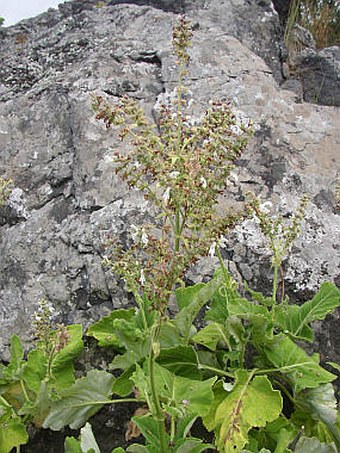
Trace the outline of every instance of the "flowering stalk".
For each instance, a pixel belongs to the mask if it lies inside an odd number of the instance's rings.
[[[261,204],[259,199],[253,199],[251,202],[251,207],[253,211],[254,218],[258,224],[261,231],[267,239],[268,241],[269,248],[272,254],[273,279],[272,300],[275,305],[277,301],[278,280],[279,270],[281,269],[282,263],[287,254],[290,250],[293,242],[298,235],[301,229],[301,225],[305,215],[306,206],[308,201],[307,197],[303,196],[297,209],[291,218],[289,224],[286,225],[281,215],[273,218],[269,216],[270,212],[271,202],[266,202]],[[281,302],[284,302],[284,291],[282,290]],[[284,283],[282,278],[282,280],[282,286]]]
[[[151,343],[148,364],[149,379],[152,396],[152,409],[158,425],[161,452],[168,452],[165,427],[165,418],[157,392],[155,380],[155,362],[159,349],[159,334],[172,295],[178,281],[190,266],[207,253],[212,243],[217,244],[224,233],[243,217],[245,213],[230,213],[222,217],[215,209],[218,197],[226,190],[230,173],[246,145],[248,136],[252,133],[249,121],[242,120],[233,113],[229,102],[212,102],[200,121],[193,120],[184,115],[186,107],[184,80],[190,58],[187,51],[192,33],[189,22],[183,16],[173,30],[173,49],[179,69],[179,77],[174,102],[164,102],[160,108],[158,125],[150,123],[136,101],[125,96],[112,106],[100,96],[93,96],[93,106],[97,119],[102,120],[107,127],[119,126],[121,140],[129,136],[132,150],[128,155],[115,155],[115,170],[130,187],[142,191],[146,199],[153,204],[157,221],[152,225],[137,226],[131,225],[131,242],[125,247],[119,244],[118,237],[111,256],[106,261],[113,271],[121,275],[128,290],[133,292],[143,315],[145,329]],[[147,325],[144,300],[148,300],[155,313],[154,323],[151,327]]]

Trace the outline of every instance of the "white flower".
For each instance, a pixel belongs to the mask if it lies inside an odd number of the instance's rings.
[[[227,179],[228,182],[231,183],[237,184],[238,182],[238,178],[237,174],[233,173],[235,172],[230,172],[230,173]]]
[[[231,392],[234,386],[234,383],[229,382],[227,383],[228,382],[223,382],[223,387],[225,391],[230,392]]]
[[[175,179],[179,176],[180,172],[178,171],[174,171],[170,173],[169,176],[171,179]]]
[[[207,183],[206,179],[202,176],[200,179],[201,184],[204,189],[207,187]]]
[[[168,187],[163,194],[162,198],[163,198],[165,205],[167,205],[170,198],[170,187]]]
[[[131,231],[131,236],[134,242],[136,242],[136,241],[138,237],[139,231],[137,227],[133,224],[132,223],[130,227]]]
[[[144,227],[142,228],[141,241],[143,245],[144,243],[145,247],[148,243],[148,237]]]
[[[225,248],[227,246],[228,242],[227,238],[222,235],[219,240],[218,242],[218,246],[221,248]]]
[[[140,274],[140,278],[139,281],[142,287],[143,286],[144,286],[146,282],[146,280],[143,269],[142,269]]]
[[[273,205],[272,204],[270,201],[265,201],[264,203],[260,204],[260,206],[259,208],[261,212],[265,214],[269,214],[270,213],[270,209],[271,209]]]
[[[256,224],[260,224],[261,222],[259,218],[257,217],[255,213],[252,214],[252,218],[251,220]]]
[[[215,255],[216,249],[216,245],[217,245],[215,241],[211,244],[211,245],[209,249],[208,255],[211,257],[214,257]]]

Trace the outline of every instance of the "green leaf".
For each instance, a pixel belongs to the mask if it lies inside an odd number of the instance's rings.
[[[182,293],[188,290],[188,294],[184,294],[188,296],[183,303],[183,307],[174,319],[173,323],[183,337],[185,342],[188,342],[190,337],[195,331],[193,324],[193,322],[200,311],[208,301],[212,299],[215,293],[220,286],[222,281],[222,276],[219,275],[211,280],[206,284],[199,284],[194,286],[195,290],[193,290],[191,294],[189,288],[182,289]],[[191,301],[189,302],[190,297],[191,297]],[[177,291],[176,296],[177,298]]]
[[[305,341],[312,342],[314,338],[313,330],[307,325],[303,325],[299,331],[297,331],[296,326],[299,322],[299,318],[301,313],[300,310],[301,307],[294,305],[279,305],[281,306],[276,306],[274,311],[275,315],[275,323],[282,329],[284,333],[288,334],[296,339]]]
[[[301,437],[297,443],[294,450],[295,453],[337,453],[338,451],[335,445],[333,444],[322,443],[316,438]]]
[[[251,430],[249,434],[250,442],[256,439],[257,451],[263,448],[269,448],[269,452],[270,451],[277,453],[287,453],[289,444],[295,439],[298,432],[294,425],[283,416],[281,414],[277,419],[271,422],[267,423],[265,427],[258,429]],[[247,447],[249,448],[249,444]]]
[[[212,351],[216,351],[217,344],[220,342],[223,342],[226,348],[229,344],[228,334],[225,329],[223,325],[216,322],[209,324],[193,336],[192,339],[193,341],[206,347]]]
[[[62,349],[54,356],[51,367],[51,375],[54,380],[54,383],[57,390],[62,390],[74,383],[74,371],[73,362],[75,358],[77,358],[83,349],[82,330],[82,325],[80,324],[66,326],[69,337],[68,342],[64,348]]]
[[[66,389],[63,393],[63,397],[52,405],[50,412],[43,425],[44,428],[49,428],[53,430],[59,430],[68,425],[73,429],[77,429],[84,425],[87,420],[103,406],[110,395],[114,378],[112,375],[104,371],[92,370],[85,377],[77,380],[73,386]]]
[[[245,281],[244,284],[245,288],[250,295],[251,295],[253,300],[258,302],[260,304],[266,306],[272,306],[273,304],[273,298],[264,296],[261,292],[253,291],[253,290],[249,288],[248,284]]]
[[[165,349],[168,348],[174,347],[180,345],[182,342],[182,338],[178,330],[171,322],[167,321],[162,323],[160,331],[159,340],[161,347]]]
[[[88,330],[87,333],[88,336],[92,336],[98,340],[99,346],[108,347],[121,347],[121,342],[117,337],[113,328],[113,321],[116,319],[121,319],[130,320],[135,317],[135,311],[134,307],[129,309],[124,309],[116,310],[112,311],[109,315],[102,318],[91,326]]]
[[[42,350],[36,349],[29,352],[26,363],[24,366],[22,374],[23,379],[29,389],[33,391],[35,394],[39,394],[41,383],[45,378],[47,374],[48,370],[48,358]]]
[[[340,372],[340,366],[339,364],[334,362],[329,361],[325,363],[331,366],[331,367]]]
[[[292,383],[294,390],[297,392],[305,388],[313,388],[317,387],[321,384],[333,381],[336,377],[318,365],[318,355],[309,356],[303,349],[298,346],[289,338],[282,334],[275,337],[274,340],[264,346],[264,352],[269,361],[280,371],[288,376]]]
[[[18,374],[20,370],[23,363],[24,351],[21,345],[20,338],[16,335],[11,336],[11,358],[9,363],[4,372],[5,381],[9,382],[19,378]]]
[[[11,452],[13,448],[18,447],[27,443],[29,439],[28,435],[26,431],[26,427],[20,417],[14,416],[8,411],[7,416],[2,415],[0,419],[0,453],[7,453]]]
[[[172,372],[181,376],[188,377],[195,379],[201,379],[201,374],[198,368],[198,361],[196,352],[193,347],[189,346],[179,346],[171,348],[165,349],[161,349],[160,354],[157,359],[157,363],[166,368]]]
[[[270,313],[266,307],[259,305],[240,297],[228,301],[228,308],[229,314],[245,319],[250,320],[255,317],[259,317],[263,319],[271,319]]]
[[[275,420],[279,415],[282,409],[282,398],[280,392],[273,389],[269,380],[264,376],[257,376],[252,379],[252,375],[245,370],[238,370],[236,373],[236,383],[232,390],[218,406],[215,414],[214,427],[217,440],[217,449],[226,453],[239,451],[245,446],[248,441],[248,431],[253,427],[263,427],[268,422]]]
[[[122,447],[118,447],[113,450],[112,451],[111,453],[125,453],[125,451]]]
[[[153,449],[151,448],[153,447],[148,448],[145,446],[138,444],[132,444],[132,445],[128,447],[126,451],[129,453],[159,453],[159,450]]]
[[[201,289],[205,287],[207,285],[204,283],[199,283],[192,286],[178,288],[175,293],[176,297],[176,299],[179,310],[181,310],[185,307],[188,307],[197,296]]]
[[[160,450],[159,434],[158,429],[158,425],[156,420],[151,414],[147,414],[149,415],[137,416],[132,417],[132,421],[136,424],[146,440],[149,445],[150,445],[158,451]]]
[[[190,414],[196,414],[200,416],[204,416],[209,412],[213,399],[213,394],[212,387],[216,379],[216,377],[203,381],[199,381],[176,375],[156,363],[155,366],[155,375],[158,392],[161,397],[166,399],[169,406],[173,405],[178,408]]]
[[[79,441],[73,437],[67,437],[65,438],[64,447],[64,453],[83,453],[80,445],[80,441]]]
[[[180,441],[181,442],[175,444],[175,448],[174,449],[175,453],[200,453],[207,450],[208,449],[214,449],[213,445],[209,444],[204,444],[201,439],[194,438],[190,438],[188,439],[184,439]]]
[[[91,425],[87,422],[84,427],[81,430],[80,435],[80,439],[81,449],[83,453],[87,453],[90,451],[94,453],[100,453],[100,450],[95,438],[93,434]]]
[[[339,449],[340,449],[340,430],[338,425],[337,427],[337,418],[338,414],[337,407],[337,403],[332,384],[324,384],[316,388],[308,389],[301,392],[296,399],[298,405],[303,408],[305,412],[309,414],[313,418],[322,422],[325,424]]]
[[[112,389],[112,393],[118,395],[122,397],[125,397],[132,393],[133,389],[133,382],[131,378],[136,369],[136,365],[135,364],[126,370],[114,381]]]
[[[293,337],[297,338],[306,339],[308,342],[313,340],[312,334],[308,324],[316,320],[322,320],[337,307],[340,305],[340,292],[335,285],[329,282],[325,282],[321,286],[318,292],[311,301],[309,301],[298,307],[286,305],[278,314],[277,319],[283,329],[288,331]]]

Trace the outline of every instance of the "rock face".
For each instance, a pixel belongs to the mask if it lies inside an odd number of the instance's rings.
[[[114,174],[113,151],[124,146],[114,132],[106,130],[95,121],[91,108],[90,93],[100,93],[113,100],[125,93],[139,100],[151,117],[157,101],[173,90],[176,74],[171,48],[172,25],[177,19],[177,14],[184,11],[193,22],[195,30],[191,52],[190,76],[187,82],[195,106],[206,106],[209,99],[230,98],[240,114],[253,118],[256,132],[236,171],[239,180],[221,203],[241,203],[249,189],[274,203],[273,211],[289,215],[305,191],[310,201],[302,233],[285,265],[286,287],[290,297],[297,299],[312,295],[323,280],[339,281],[339,220],[336,195],[339,175],[339,112],[337,108],[298,101],[295,93],[280,88],[282,47],[279,18],[270,1],[227,0],[223,1],[112,1],[99,8],[96,1],[86,0],[66,3],[37,17],[0,30],[0,176],[11,178],[15,187],[6,207],[0,209],[0,358],[7,359],[10,335],[15,332],[28,342],[31,320],[41,297],[50,300],[56,311],[56,321],[89,323],[111,310],[132,303],[122,284],[101,266],[108,237],[113,234],[125,234],[131,223],[138,224],[148,215],[148,205],[139,194],[130,192]],[[231,236],[226,258],[233,261],[233,271],[260,289],[270,286],[271,274],[262,238],[250,220],[240,225]],[[339,360],[335,345],[336,337],[329,332],[336,323],[334,317],[316,330],[325,348],[324,359]],[[200,276],[213,271],[213,264],[209,260]]]

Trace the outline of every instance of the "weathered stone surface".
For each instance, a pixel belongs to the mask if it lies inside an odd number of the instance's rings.
[[[0,320],[1,324],[0,357],[7,358],[10,335],[15,331],[28,341],[30,333],[30,321],[41,297],[48,298],[55,307],[57,321],[89,323],[110,310],[132,302],[120,282],[101,266],[108,237],[114,234],[125,235],[131,223],[138,224],[149,215],[149,207],[137,192],[130,193],[114,174],[113,151],[127,146],[117,140],[117,134],[104,128],[95,121],[91,108],[90,93],[97,92],[114,100],[125,93],[139,99],[151,117],[158,102],[173,91],[177,71],[171,52],[171,30],[179,12],[186,11],[195,25],[190,76],[187,82],[193,99],[193,114],[199,114],[211,98],[231,98],[239,114],[254,119],[256,134],[235,172],[238,179],[221,202],[221,206],[242,205],[247,191],[251,190],[272,201],[275,211],[288,215],[295,208],[302,193],[306,192],[311,199],[302,233],[285,265],[286,287],[291,297],[298,299],[312,295],[323,280],[339,281],[339,252],[337,248],[340,225],[335,194],[339,173],[339,111],[334,107],[295,102],[295,93],[280,88],[281,74],[279,20],[270,2],[238,0],[220,1],[135,1],[127,2],[113,1],[107,6],[96,9],[94,0],[68,2],[54,10],[1,31],[0,98],[0,176],[13,178],[15,188],[7,206],[0,210]],[[262,238],[251,221],[246,221],[236,229],[225,252],[234,275],[246,278],[259,289],[270,288],[271,274]],[[332,334],[325,334],[327,341],[327,358],[338,359]],[[212,272],[214,263],[207,261],[199,272],[204,278]],[[322,327],[327,332],[335,319]]]

